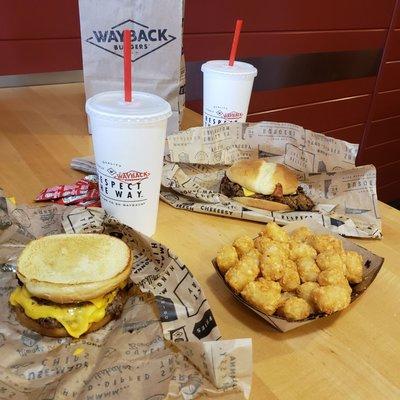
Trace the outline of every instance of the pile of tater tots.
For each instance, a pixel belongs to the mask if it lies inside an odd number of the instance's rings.
[[[277,315],[291,321],[303,320],[312,314],[321,313],[329,314],[344,309],[350,304],[352,289],[350,285],[361,282],[363,278],[363,266],[362,257],[357,252],[344,250],[341,240],[331,235],[324,234],[320,235],[315,234],[306,227],[301,227],[289,234],[275,223],[271,222],[267,224],[265,228],[256,239],[246,236],[239,237],[230,245],[223,246],[218,253],[216,260],[219,269],[224,276],[226,281],[233,290],[238,293],[250,304],[268,315]]]

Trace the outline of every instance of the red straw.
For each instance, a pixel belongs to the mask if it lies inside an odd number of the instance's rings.
[[[242,28],[243,20],[237,20],[233,39],[231,49],[229,60],[229,66],[233,66],[236,56],[239,40],[241,28]]]
[[[132,81],[131,48],[131,30],[126,29],[123,36],[124,42],[124,82],[125,102],[132,102]]]

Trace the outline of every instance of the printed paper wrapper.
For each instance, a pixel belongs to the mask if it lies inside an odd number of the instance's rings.
[[[293,124],[272,122],[259,123],[237,123],[206,127],[197,127],[169,136],[168,141],[171,162],[167,162],[163,171],[161,198],[168,203],[177,208],[262,222],[275,221],[280,224],[285,224],[291,221],[315,220],[332,231],[347,236],[381,238],[381,223],[378,211],[375,167],[371,165],[355,167],[358,145],[335,139],[316,133]],[[247,208],[218,193],[221,179],[225,173],[226,167],[239,159],[266,158],[270,161],[284,164],[297,172],[301,185],[317,206],[318,212],[271,212]]]
[[[351,304],[364,293],[374,280],[383,265],[384,259],[377,255],[345,238],[331,232],[319,224],[313,221],[305,222],[294,222],[283,227],[289,233],[302,226],[307,226],[309,229],[318,234],[331,234],[341,240],[346,251],[355,251],[361,255],[363,260],[363,281],[353,286],[353,291],[351,297]],[[234,292],[230,286],[226,282],[218,267],[215,258],[212,262],[216,272],[223,281],[225,285],[235,298],[237,300],[252,310],[259,315],[275,328],[280,331],[285,332],[312,322],[320,318],[325,318],[328,316],[321,314],[311,316],[305,320],[301,321],[288,321],[278,316],[269,316],[251,305],[238,294]]]
[[[381,220],[379,215],[376,186],[376,168],[372,165],[355,167],[358,145],[335,139],[316,133],[293,124],[270,122],[236,123],[207,127],[195,127],[167,137],[170,154],[169,161],[164,162],[160,198],[175,208],[197,212],[261,222],[275,221],[282,225],[295,221],[311,220],[320,223],[331,231],[345,236],[369,238],[382,238]],[[316,205],[316,212],[272,212],[246,207],[219,193],[220,182],[228,166],[239,159],[266,158],[270,161],[285,164],[297,173],[302,187]],[[93,157],[74,158],[71,162],[71,167],[89,173],[96,173]]]
[[[16,206],[4,197],[0,190],[0,399],[83,399],[87,400],[109,398],[159,400],[166,398],[193,399],[197,397],[216,397],[224,399],[241,399],[249,397],[252,371],[251,339],[222,340],[213,315],[198,283],[186,266],[164,246],[140,234],[106,215],[101,208],[86,208],[53,204],[42,207],[24,205]],[[137,295],[128,300],[120,319],[111,322],[103,328],[79,339],[63,338],[57,339],[44,337],[21,326],[16,319],[8,304],[9,294],[17,284],[14,273],[17,259],[26,244],[36,237],[62,232],[73,233],[99,232],[119,237],[131,247],[134,255],[132,279],[138,286]]]

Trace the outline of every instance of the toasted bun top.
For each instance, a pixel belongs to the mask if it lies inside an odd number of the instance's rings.
[[[130,248],[121,240],[111,236],[102,234],[59,234],[40,238],[29,243],[20,256],[17,265],[17,271],[19,276],[24,278],[24,281],[37,281],[55,284],[83,284],[109,280],[124,271],[130,263],[131,255]]]
[[[232,165],[226,172],[227,177],[232,181],[251,191],[268,196],[274,192],[276,184],[282,184],[283,194],[291,194],[297,191],[298,181],[296,175],[286,167],[281,164],[267,162],[263,160],[257,159],[255,160],[241,160]]]
[[[34,280],[28,280],[23,276],[21,274],[17,273],[18,278],[24,283],[27,289],[33,296],[44,299],[63,304],[87,301],[99,297],[101,297],[119,287],[122,288],[125,284],[131,272],[131,265],[128,265],[121,273],[110,279],[97,282],[92,282],[76,284],[68,284],[52,283]]]

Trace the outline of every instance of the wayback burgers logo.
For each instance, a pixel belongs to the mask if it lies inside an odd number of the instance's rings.
[[[220,117],[225,119],[226,120],[236,120],[242,117],[243,114],[239,112],[233,111],[225,113],[224,113],[221,111],[217,112],[217,113]]]
[[[108,29],[104,30],[96,29],[92,31],[92,35],[86,39],[86,42],[97,47],[117,56],[123,57],[123,32],[126,28],[131,30],[132,44],[132,62],[136,61],[172,42],[176,39],[176,36],[171,35],[166,27],[151,27],[130,19],[128,19]]]
[[[126,172],[118,172],[114,174],[114,177],[119,180],[123,182],[132,183],[140,182],[148,178],[149,178],[150,174],[147,170],[142,172],[133,170]]]
[[[146,171],[140,172],[142,171],[137,171],[131,170],[127,172],[117,172],[113,169],[109,167],[108,171],[112,176],[113,178],[117,179],[122,182],[133,183],[140,182],[146,179],[150,176],[150,172]]]

